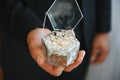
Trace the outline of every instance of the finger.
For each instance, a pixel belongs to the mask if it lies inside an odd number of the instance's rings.
[[[96,59],[98,54],[97,54],[99,51],[99,46],[98,48],[97,44],[93,44],[91,57],[91,61],[93,64]]]
[[[109,52],[109,50],[107,50],[104,48],[100,50],[102,51],[101,52],[97,59],[95,60],[94,64],[99,64],[103,62],[106,58]]]
[[[71,71],[81,64],[85,55],[85,51],[83,50],[81,50],[80,52],[79,50],[78,57],[74,62],[74,63],[65,68],[64,72],[65,71],[66,72],[70,72]]]
[[[64,69],[64,67],[60,66],[54,66],[50,64],[46,63],[45,57],[42,52],[40,48],[36,49],[34,49],[34,54],[36,54],[35,62],[36,61],[38,65],[39,66],[44,70],[50,74],[54,76],[58,76],[61,75]]]
[[[55,74],[52,76],[60,76],[64,70],[66,68],[62,66],[54,66],[52,71],[54,72],[51,72]]]
[[[60,66],[54,66],[45,62],[41,63],[43,64],[39,63],[42,61],[42,58],[38,57],[37,59],[38,63],[39,66],[43,69],[50,74],[54,76],[60,76],[62,73],[64,69],[64,67]]]
[[[30,53],[33,58],[36,62],[37,64],[42,65],[45,61],[45,59],[41,49],[38,47],[34,47],[34,49],[32,48],[28,48],[30,49]]]

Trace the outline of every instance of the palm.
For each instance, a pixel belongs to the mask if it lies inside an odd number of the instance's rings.
[[[46,63],[46,61],[44,55],[42,51],[42,43],[41,38],[43,37],[49,34],[50,32],[52,32],[47,29],[45,29],[45,33],[47,34],[44,34],[44,36],[42,34],[41,36],[42,29],[38,28],[40,29],[36,29],[32,31],[28,34],[28,40],[27,38],[28,45],[31,55],[38,65],[43,69],[50,74],[54,76],[59,76],[63,71],[63,70],[68,72],[72,70],[78,66],[82,61],[84,56],[84,51],[81,51],[78,56],[78,60],[77,58],[76,61],[74,63],[67,67],[66,68],[62,66],[54,66]]]

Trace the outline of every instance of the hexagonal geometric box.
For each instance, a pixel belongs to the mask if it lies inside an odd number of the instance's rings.
[[[78,50],[79,52],[80,43],[76,38],[75,36],[74,29],[78,24],[83,17],[82,13],[79,6],[77,2],[77,0],[55,0],[51,6],[46,13],[46,14],[48,17],[54,31],[47,36],[43,38],[44,45],[46,52],[44,52],[46,57],[47,62],[54,65],[69,66],[72,62],[73,64],[74,60],[77,58]],[[46,16],[44,22],[43,27],[45,26]]]
[[[44,44],[45,45],[46,53],[47,62],[51,64],[56,65],[68,66],[70,64],[76,59],[78,51],[79,51],[80,43],[76,38],[73,31],[71,30],[60,30],[58,31],[54,31],[49,35],[43,38]]]
[[[54,30],[57,29],[70,29],[75,28],[83,17],[83,15],[79,6],[77,2],[77,0],[55,0],[51,7],[50,7],[46,13],[47,14],[50,21]]]

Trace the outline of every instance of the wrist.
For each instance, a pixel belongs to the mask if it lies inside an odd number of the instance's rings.
[[[104,37],[108,38],[109,37],[109,33],[98,33],[94,36],[97,37]]]

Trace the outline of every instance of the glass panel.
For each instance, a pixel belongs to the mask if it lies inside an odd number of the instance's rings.
[[[43,43],[44,47],[43,49],[45,50],[43,50],[45,54],[47,62],[51,64],[56,65],[67,66],[74,62],[74,61],[77,57],[80,45],[80,43],[76,38],[74,31],[75,26],[76,27],[83,17],[82,13],[78,4],[76,0],[55,0],[54,2],[48,10],[45,15],[43,26],[44,29],[46,27],[45,24],[46,23],[47,23],[46,17],[48,16],[50,22],[52,26],[53,30],[50,34],[43,38]]]
[[[54,30],[57,29],[63,29],[67,30],[70,29],[74,29],[83,17],[82,13],[78,4],[76,0],[55,0],[55,1],[52,5],[47,12],[48,17],[51,23]]]

